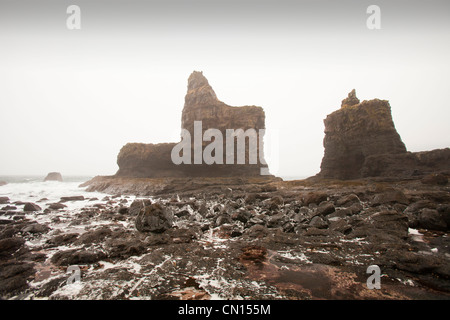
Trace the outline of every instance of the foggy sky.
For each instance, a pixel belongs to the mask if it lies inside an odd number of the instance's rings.
[[[188,77],[193,70],[203,71],[220,100],[232,106],[257,105],[265,109],[267,133],[279,131],[279,169],[275,174],[282,176],[310,176],[319,172],[323,153],[324,117],[340,107],[341,100],[354,88],[360,101],[376,98],[389,100],[396,129],[410,152],[450,147],[449,105],[450,97],[450,1],[440,1],[145,1],[40,1],[0,0],[0,175],[31,174],[44,175],[52,170],[67,175],[108,175],[117,172],[116,156],[126,142],[158,143],[179,141],[182,112]],[[81,30],[67,30],[67,7],[72,3],[81,7]],[[381,9],[381,30],[368,30],[366,7],[376,3]]]

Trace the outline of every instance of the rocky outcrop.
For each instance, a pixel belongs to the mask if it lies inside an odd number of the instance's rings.
[[[8,185],[6,184],[8,183],[4,181],[0,181],[0,186]]]
[[[409,152],[401,154],[390,154],[372,155],[366,158],[361,171],[361,177],[378,177],[376,176],[403,178],[419,178],[423,176],[428,176],[433,177],[437,175],[442,178],[436,180],[436,184],[446,184],[446,175],[450,175],[450,148],[438,149],[430,151],[418,152]],[[423,181],[433,184],[434,179],[426,179]]]
[[[190,133],[190,151],[191,155],[189,163],[174,164],[171,157],[172,151],[177,143],[148,144],[136,143],[130,143],[124,146],[119,153],[117,161],[119,169],[115,176],[120,177],[156,178],[169,177],[200,177],[215,176],[219,177],[238,176],[253,176],[260,175],[260,168],[265,166],[265,162],[259,155],[259,149],[263,150],[263,145],[259,143],[252,149],[258,157],[256,163],[251,164],[249,157],[250,143],[246,142],[245,159],[245,164],[238,164],[236,151],[233,164],[227,164],[226,159],[226,129],[242,130],[253,129],[259,134],[259,130],[265,128],[265,115],[262,108],[254,106],[232,107],[218,100],[214,91],[201,72],[193,72],[188,79],[188,89],[182,114],[182,129]],[[223,155],[222,160],[208,165],[202,158],[200,164],[194,162],[194,141],[195,137],[194,124],[197,120],[201,122],[200,140],[207,129],[216,129],[221,132],[223,139]],[[212,139],[208,141],[201,141],[202,151],[209,144],[216,141]]]
[[[62,182],[63,180],[61,173],[57,172],[51,172],[45,177],[44,181],[57,181]]]
[[[405,178],[424,175],[438,171],[450,171],[450,149],[445,149],[414,153],[408,152],[395,128],[391,113],[391,108],[388,101],[376,99],[368,101],[359,102],[355,90],[352,90],[346,99],[342,101],[341,108],[327,116],[324,121],[325,129],[324,147],[325,151],[318,177],[341,179],[354,179],[368,177],[377,177],[382,176],[386,177]]]

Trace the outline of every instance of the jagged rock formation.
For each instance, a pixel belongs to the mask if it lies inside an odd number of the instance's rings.
[[[161,178],[166,177],[200,177],[217,176],[221,177],[236,176],[255,176],[260,175],[260,168],[265,166],[264,161],[260,161],[259,150],[263,150],[263,145],[258,143],[255,150],[258,157],[256,164],[249,164],[249,142],[246,143],[245,164],[237,164],[236,151],[234,164],[226,164],[226,129],[253,129],[258,133],[260,129],[265,129],[265,115],[263,109],[255,106],[231,107],[218,100],[216,94],[202,73],[193,71],[188,80],[188,89],[182,114],[182,129],[189,131],[191,138],[191,164],[182,163],[177,165],[173,163],[171,156],[172,150],[178,143],[151,144],[131,143],[124,146],[119,153],[117,161],[119,169],[115,176],[122,177]],[[194,164],[194,121],[202,121],[202,136],[207,129],[218,129],[223,134],[223,164],[206,164],[202,160],[202,164]],[[212,141],[202,141],[203,150]]]
[[[63,180],[61,173],[57,172],[51,172],[45,177],[44,181],[57,181],[62,182]]]
[[[354,89],[349,94],[347,98],[342,101],[341,108],[327,116],[324,121],[325,129],[324,147],[325,151],[321,166],[320,177],[342,179],[355,179],[365,177],[387,176],[404,178],[433,172],[450,170],[450,149],[446,149],[415,153],[408,152],[395,128],[391,113],[391,108],[388,101],[376,99],[360,102]]]

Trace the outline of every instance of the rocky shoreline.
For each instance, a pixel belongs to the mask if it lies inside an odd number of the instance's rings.
[[[0,295],[6,299],[450,299],[450,251],[449,244],[450,188],[446,185],[424,183],[419,180],[382,181],[378,179],[365,179],[346,181],[313,178],[299,181],[283,181],[271,178],[265,181],[224,180],[220,183],[207,179],[182,185],[182,180],[170,180],[174,189],[150,187],[157,192],[150,197],[147,180],[138,184],[135,180],[106,183],[107,177],[92,179],[88,188],[116,194],[102,199],[74,197],[63,199],[58,203],[43,203],[25,212],[25,204],[2,198],[0,213],[0,250],[1,254]],[[368,265],[380,266],[382,274],[380,290],[369,290],[366,285]],[[71,264],[81,268],[81,281],[67,285],[69,274],[65,272]],[[69,210],[63,206],[71,201],[84,201],[81,209]],[[155,223],[164,227],[152,228]],[[126,193],[143,195],[137,197]]]

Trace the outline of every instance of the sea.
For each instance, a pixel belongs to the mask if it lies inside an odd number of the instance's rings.
[[[0,186],[0,197],[8,197],[11,202],[21,201],[22,202],[43,203],[41,202],[50,203],[59,202],[61,197],[74,196],[83,196],[87,199],[94,198],[102,199],[107,194],[95,192],[87,192],[85,187],[81,187],[79,186],[93,177],[89,176],[63,176],[63,182],[53,181],[44,181],[45,176],[0,176],[0,181],[4,181],[8,184]],[[74,208],[85,205],[84,201],[79,202],[75,201],[66,203]]]

